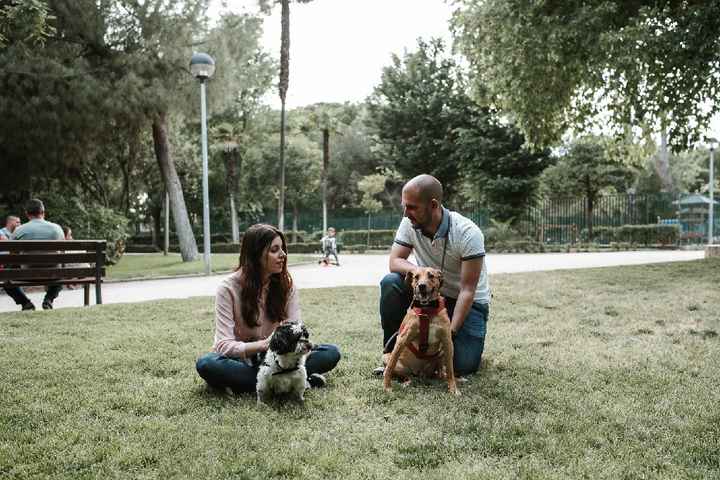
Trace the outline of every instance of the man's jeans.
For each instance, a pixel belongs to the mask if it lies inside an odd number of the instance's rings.
[[[454,367],[456,375],[466,375],[476,372],[479,368],[483,351],[489,310],[489,304],[473,303],[462,327],[454,339]],[[391,337],[397,332],[411,302],[411,294],[407,287],[403,276],[397,273],[390,273],[381,280],[380,309],[381,325],[383,329],[383,345],[386,346]],[[445,298],[448,315],[451,320],[457,299]]]
[[[15,302],[18,305],[24,306],[31,301],[20,287],[3,287],[8,296],[10,296]],[[44,302],[52,303],[59,294],[62,289],[62,285],[49,285],[46,294],[44,298]]]
[[[235,393],[256,392],[256,381],[259,365],[251,365],[243,360],[224,356],[215,352],[211,352],[199,358],[196,363],[197,373],[211,386],[217,388],[230,387]],[[314,373],[322,374],[331,370],[336,366],[340,359],[340,352],[337,346],[330,344],[319,344],[314,347],[306,361],[306,368],[308,376]]]

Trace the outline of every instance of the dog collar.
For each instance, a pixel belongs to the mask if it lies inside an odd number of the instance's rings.
[[[437,315],[441,311],[445,309],[445,302],[444,297],[440,296],[436,300],[429,302],[426,304],[421,304],[414,299],[411,306],[415,314],[419,316],[429,316],[431,317]]]
[[[275,375],[279,375],[288,373],[296,371],[299,369],[299,363],[297,363],[294,367],[288,368],[283,368],[279,363],[277,360],[275,360],[276,366],[279,370],[272,373],[273,377]],[[266,364],[265,364],[263,365],[270,366]]]

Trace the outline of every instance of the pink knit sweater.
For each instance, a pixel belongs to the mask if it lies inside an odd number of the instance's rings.
[[[265,312],[265,302],[268,289],[263,289],[259,302],[258,327],[251,327],[243,320],[241,312],[240,281],[240,270],[224,279],[217,289],[215,311],[215,336],[213,350],[227,357],[245,358],[245,349],[246,343],[267,338],[274,330],[277,324],[268,319]],[[288,299],[287,316],[288,321],[301,321],[298,291],[293,286]],[[236,336],[235,327],[237,323],[238,336]]]

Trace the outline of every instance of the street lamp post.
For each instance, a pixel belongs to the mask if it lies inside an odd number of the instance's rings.
[[[200,83],[201,99],[201,126],[202,148],[202,170],[203,175],[202,179],[203,189],[203,225],[205,274],[209,276],[211,272],[210,249],[210,229],[209,206],[208,167],[207,142],[207,126],[206,97],[205,84],[206,80],[212,76],[215,70],[215,63],[212,57],[204,53],[194,53],[191,58],[190,69],[193,76],[198,79]]]
[[[709,198],[710,200],[708,214],[708,243],[709,245],[713,244],[714,232],[713,234],[714,220],[714,153],[715,143],[714,139],[710,144],[710,154],[709,177]]]

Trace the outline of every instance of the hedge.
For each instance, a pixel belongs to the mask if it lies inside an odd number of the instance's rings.
[[[391,230],[370,230],[369,246],[376,247],[388,248],[392,245],[395,238],[396,230]],[[368,245],[368,230],[345,230],[340,233],[340,238],[343,243],[349,245]]]
[[[678,243],[680,236],[680,229],[678,225],[656,224],[649,224],[645,225],[624,225],[616,227],[600,226],[593,228],[593,241],[601,241],[609,243],[613,242],[646,245],[674,245]],[[588,233],[585,228],[581,233],[582,238],[588,238]]]
[[[529,240],[520,240],[518,241],[509,241],[487,242],[485,246],[487,252],[492,253],[541,253],[545,251],[545,246],[540,242]]]

